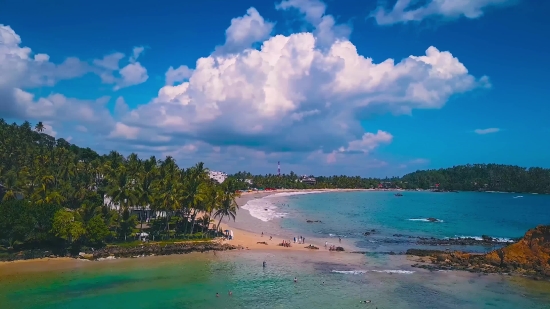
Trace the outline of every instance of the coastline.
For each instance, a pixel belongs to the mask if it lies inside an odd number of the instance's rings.
[[[221,226],[223,230],[231,229],[234,234],[234,240],[225,240],[221,238],[217,238],[211,241],[214,245],[229,246],[235,246],[235,249],[250,250],[257,250],[278,252],[282,251],[321,252],[331,252],[324,247],[324,240],[308,237],[305,244],[293,243],[291,237],[282,236],[290,234],[277,225],[277,232],[273,233],[266,233],[262,238],[261,233],[270,222],[264,222],[251,216],[248,210],[240,208],[237,213],[235,222],[226,219],[222,220]],[[264,191],[242,192],[240,197],[236,201],[239,207],[245,206],[248,201],[282,193],[295,193],[300,194],[334,192],[373,191],[372,189],[305,189],[301,190],[291,189],[280,189],[271,191]],[[8,265],[21,264],[20,266],[34,264],[43,266],[32,266],[37,268],[52,264],[66,263],[73,261],[88,261],[88,259],[80,257],[55,257],[50,257],[26,259],[21,259],[10,261],[0,261],[0,269]],[[278,246],[283,240],[292,242],[290,247]],[[311,244],[320,249],[310,249],[305,247]],[[188,254],[188,252],[182,253],[173,253],[173,255]],[[267,245],[257,243],[266,241]],[[275,226],[276,222],[271,222],[272,226]],[[129,258],[127,257],[119,257],[116,259],[123,258]],[[272,240],[268,239],[272,235]]]
[[[225,240],[222,242],[252,250],[281,251],[332,252],[325,247],[325,242],[334,245],[343,247],[346,253],[356,250],[352,244],[344,242],[341,244],[330,243],[335,239],[321,238],[308,236],[304,244],[294,243],[290,232],[280,226],[278,219],[268,221],[264,221],[252,216],[248,210],[243,208],[249,201],[279,194],[292,193],[300,194],[317,193],[344,192],[371,191],[376,191],[373,189],[306,189],[302,190],[286,189],[280,189],[282,190],[266,191],[243,192],[240,197],[236,201],[239,207],[235,221],[222,220],[221,226],[223,230],[232,230],[234,234],[234,240]],[[277,246],[284,240],[291,243],[291,247]],[[305,247],[311,245],[320,249],[310,249]],[[266,242],[267,244],[261,244],[257,242]],[[264,232],[263,238],[261,233]],[[272,240],[269,240],[271,235]]]

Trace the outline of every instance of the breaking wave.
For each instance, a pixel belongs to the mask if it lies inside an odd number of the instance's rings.
[[[349,274],[353,275],[364,274],[370,272],[382,273],[393,274],[413,274],[414,272],[415,271],[401,270],[351,270],[347,271],[339,270],[332,270],[333,273]]]
[[[415,221],[426,222],[430,222],[437,223],[444,222],[443,220],[435,218],[438,221],[431,221],[427,218],[413,218],[411,219],[406,219],[409,221]]]

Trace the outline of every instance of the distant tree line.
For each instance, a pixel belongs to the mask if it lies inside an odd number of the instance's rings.
[[[279,176],[274,174],[260,175],[253,175],[248,172],[239,172],[228,177],[236,180],[240,189],[255,188],[280,188],[297,189],[314,188],[318,189],[329,188],[360,188],[364,189],[373,188],[427,189],[469,191],[492,191],[538,193],[550,193],[550,169],[538,168],[525,168],[517,166],[493,164],[469,164],[434,170],[420,170],[400,177],[384,178],[363,178],[356,176],[342,176],[317,177],[314,185],[302,183],[301,178],[293,172]],[[247,179],[251,181],[252,185],[243,181]]]

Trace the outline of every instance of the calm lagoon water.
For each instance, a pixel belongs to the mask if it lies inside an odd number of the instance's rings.
[[[523,308],[549,309],[550,300],[550,283],[495,275],[486,276],[461,272],[433,272],[412,268],[404,256],[376,255],[391,247],[396,250],[412,246],[404,243],[387,243],[394,233],[443,237],[488,235],[505,238],[521,236],[527,229],[539,224],[550,223],[549,196],[529,196],[513,199],[517,195],[502,194],[405,192],[403,197],[397,198],[390,192],[351,192],[272,197],[255,203],[264,205],[269,200],[274,214],[282,214],[282,220],[273,215],[270,221],[289,229],[291,233],[319,239],[336,239],[334,235],[343,235],[345,241],[374,254],[369,255],[320,252],[315,254],[292,252],[283,255],[259,251],[246,251],[213,253],[94,262],[74,261],[78,267],[16,273],[0,270],[0,308],[163,308],[384,308],[399,309],[412,308]],[[372,239],[362,235],[367,228],[381,231]],[[413,219],[421,219],[433,216],[444,221],[440,223],[430,223]],[[320,224],[306,224],[305,219],[322,220]],[[360,300],[372,300],[372,304],[360,304]],[[260,266],[265,259],[268,265],[265,270]],[[227,290],[233,290],[233,296],[228,296]]]

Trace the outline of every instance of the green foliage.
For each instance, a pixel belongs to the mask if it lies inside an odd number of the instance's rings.
[[[73,212],[62,209],[56,212],[53,219],[52,232],[55,236],[65,240],[70,244],[79,239],[86,232],[83,226],[82,222],[76,220]]]
[[[134,215],[130,215],[130,213],[127,209],[125,210],[124,210],[121,217],[120,218],[120,227],[119,229],[120,237],[125,239],[126,240],[128,236],[132,236],[138,230],[134,227],[138,224],[137,216]]]
[[[99,214],[91,218],[88,222],[85,229],[85,235],[90,244],[99,245],[103,245],[110,234],[108,227],[105,223],[104,218]]]
[[[509,192],[544,193],[550,193],[550,169],[534,167],[529,169],[517,166],[493,164],[467,164],[443,169],[418,171],[407,174],[400,178],[396,177],[381,179],[344,176],[316,177],[316,185],[310,185],[299,182],[300,177],[294,173],[280,175],[255,175],[245,172],[239,172],[231,176],[240,190],[247,188],[284,188],[295,189],[314,188],[318,189],[325,188],[377,188],[381,182],[388,188],[421,189],[433,189],[437,183],[440,189],[466,191],[488,191],[486,190]],[[251,186],[245,183],[246,178],[254,182]]]
[[[440,188],[448,190],[471,191],[491,191],[514,192],[539,193],[550,193],[550,169],[536,168],[525,168],[516,166],[492,164],[470,164],[468,165],[462,165],[444,169],[419,171],[405,175],[401,180],[405,185],[411,188],[419,188],[428,189],[438,183]]]

